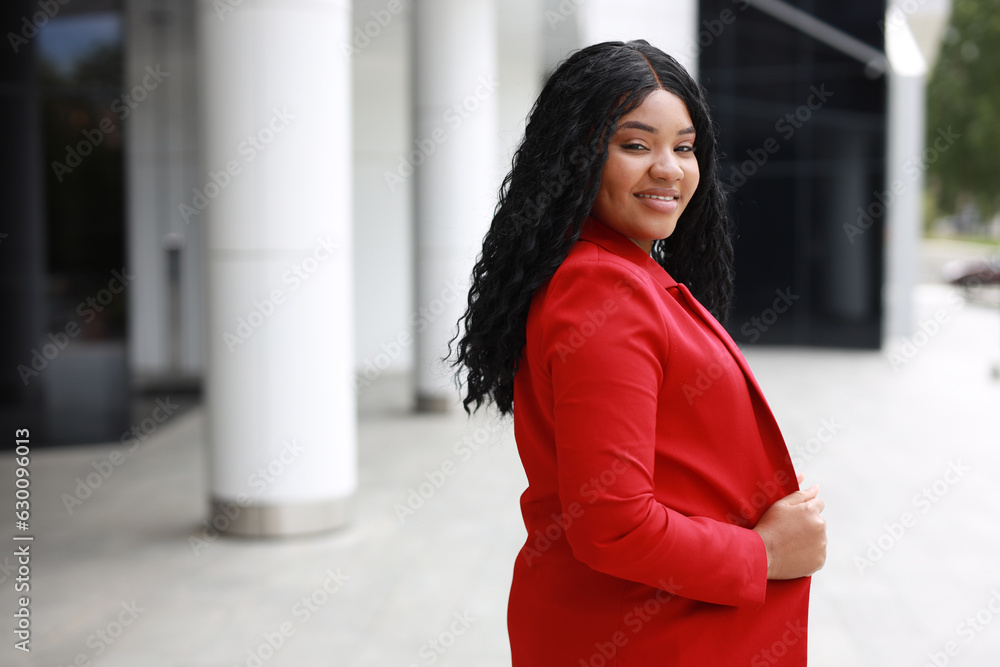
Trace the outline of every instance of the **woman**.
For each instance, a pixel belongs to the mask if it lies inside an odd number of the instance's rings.
[[[573,54],[550,76],[533,109],[474,272],[456,362],[466,368],[466,410],[492,402],[502,414],[513,414],[516,441],[529,484],[520,501],[529,538],[516,558],[507,622],[514,666],[805,665],[809,578],[825,562],[825,526],[816,487],[801,492],[779,429],[742,355],[716,319],[724,317],[732,289],[732,251],[716,160],[716,142],[703,91],[674,59],[643,41],[597,44]]]

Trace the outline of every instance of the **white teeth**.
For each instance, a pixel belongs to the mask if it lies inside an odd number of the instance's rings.
[[[678,197],[668,196],[659,196],[644,194],[638,194],[635,196],[649,198],[664,201],[675,201]]]

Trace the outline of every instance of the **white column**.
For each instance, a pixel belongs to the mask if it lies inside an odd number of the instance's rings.
[[[917,280],[920,238],[922,234],[924,175],[922,169],[914,169],[913,164],[922,164],[920,157],[925,147],[925,89],[930,60],[936,55],[936,46],[947,20],[947,8],[939,2],[932,3],[913,16],[913,9],[894,0],[887,10],[885,24],[885,46],[890,68],[887,74],[887,106],[886,191],[883,196],[887,199],[885,256],[886,270],[885,291],[884,342],[910,335],[914,326],[912,292]],[[911,28],[910,21],[916,19],[924,42],[923,47]]]
[[[356,487],[356,422],[353,378],[351,235],[351,100],[350,65],[339,49],[349,41],[350,0],[247,0],[234,6],[201,0],[197,10],[203,152],[200,197],[195,197],[206,236],[207,365],[205,387],[211,470],[212,511],[207,523],[218,530],[251,535],[290,535],[331,529],[347,521],[347,504]]]
[[[493,0],[422,0],[414,4],[414,133],[409,159],[414,168],[416,236],[416,377],[417,409],[443,411],[455,400],[451,368],[441,361],[465,306],[469,277],[493,211],[500,177],[496,162],[497,130],[497,100],[495,20]]]
[[[885,254],[886,267],[883,341],[887,341],[910,335],[915,325],[912,298],[913,290],[917,282],[917,272],[922,232],[924,177],[923,170],[913,170],[912,165],[918,162],[925,145],[925,76],[909,76],[889,71],[887,85],[887,129],[886,192],[883,197],[893,196],[891,204],[886,207]]]

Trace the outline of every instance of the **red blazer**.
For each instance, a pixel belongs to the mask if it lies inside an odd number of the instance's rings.
[[[782,435],[739,349],[717,321],[636,244],[592,218],[586,220],[581,238],[548,283],[534,296],[527,321],[527,340],[514,388],[514,423],[517,446],[530,484],[520,500],[528,537],[516,560],[508,610],[508,624],[514,667],[643,667],[680,665],[702,667],[805,665],[809,579],[766,581],[766,548],[752,528],[770,504],[799,488]]]

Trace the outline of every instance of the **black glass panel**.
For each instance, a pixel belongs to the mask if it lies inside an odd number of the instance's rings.
[[[884,188],[886,77],[870,70],[862,60],[829,43],[846,36],[876,53],[884,50],[880,22],[886,9],[883,2],[826,3],[802,1],[788,3],[823,23],[826,39],[761,11],[742,1],[704,0],[700,3],[702,27],[715,26],[711,40],[701,40],[700,77],[707,90],[721,137],[723,180],[731,194],[730,210],[736,231],[736,298],[727,326],[737,342],[877,348],[881,341],[881,297],[884,212],[863,216]]]

